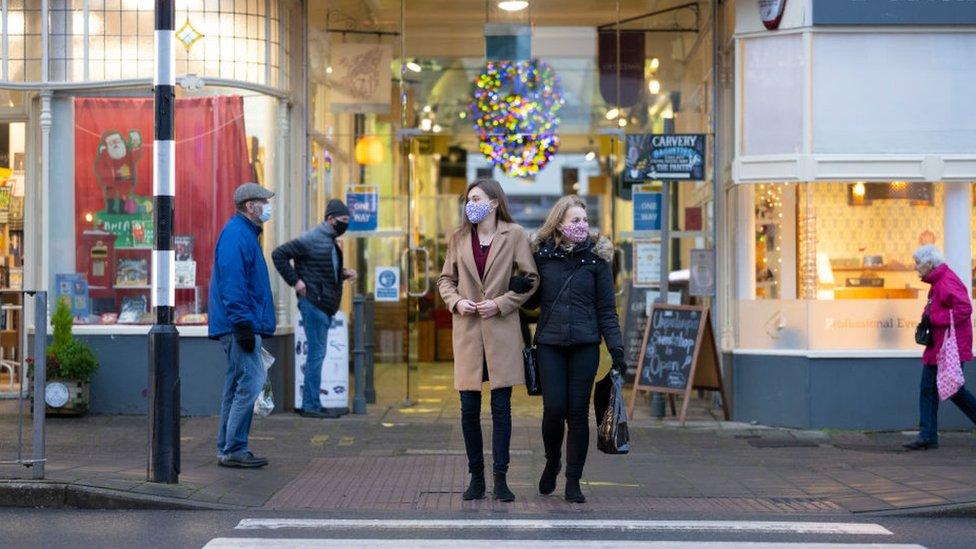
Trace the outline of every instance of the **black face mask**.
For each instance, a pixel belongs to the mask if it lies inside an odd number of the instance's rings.
[[[338,237],[344,234],[348,228],[349,223],[337,220],[334,224],[334,229]]]

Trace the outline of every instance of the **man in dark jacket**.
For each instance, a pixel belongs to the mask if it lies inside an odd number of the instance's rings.
[[[208,301],[209,337],[220,340],[226,353],[229,365],[224,386],[217,443],[219,464],[228,467],[258,468],[267,465],[267,460],[252,454],[248,447],[248,439],[255,402],[265,383],[266,373],[261,356],[261,340],[274,335],[276,322],[268,270],[259,240],[263,224],[270,219],[272,192],[254,183],[245,183],[236,189],[234,196],[237,212],[227,223],[221,233],[215,250]]]
[[[325,219],[320,225],[275,249],[272,254],[274,265],[285,281],[294,288],[298,297],[298,304],[308,343],[308,352],[302,388],[302,405],[299,414],[305,417],[324,418],[336,418],[340,415],[322,408],[320,398],[321,370],[326,353],[328,332],[340,304],[343,281],[356,279],[355,271],[343,267],[342,251],[334,240],[343,234],[348,227],[350,212],[342,200],[332,199],[327,205]]]

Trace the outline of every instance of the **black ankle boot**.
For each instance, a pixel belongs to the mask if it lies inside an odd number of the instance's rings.
[[[515,500],[515,494],[507,487],[506,474],[504,473],[494,473],[494,493],[493,495],[494,499],[504,502],[511,502]]]
[[[539,493],[542,495],[548,495],[554,492],[556,487],[557,478],[561,468],[560,462],[558,459],[554,461],[547,460],[545,467],[539,482]]]
[[[566,501],[574,503],[585,503],[586,499],[582,492],[580,485],[580,480],[566,477],[565,496]]]
[[[477,500],[485,498],[486,488],[486,484],[484,474],[483,472],[480,473],[471,473],[471,477],[469,485],[465,492],[463,493],[462,498],[464,501]]]

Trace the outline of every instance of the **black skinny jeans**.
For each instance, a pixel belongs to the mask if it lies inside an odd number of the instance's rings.
[[[567,346],[558,346],[539,344],[537,348],[544,408],[542,424],[542,432],[546,458],[550,462],[558,462],[561,458],[561,451],[564,435],[568,426],[568,434],[566,446],[566,478],[581,479],[588,449],[589,436],[588,415],[591,393],[599,362],[599,344]]]
[[[510,444],[512,428],[511,403],[512,387],[505,387],[491,390],[492,436],[493,473],[507,473],[510,460]],[[481,391],[460,391],[462,431],[468,458],[469,472],[473,474],[484,474],[484,457],[481,421]]]

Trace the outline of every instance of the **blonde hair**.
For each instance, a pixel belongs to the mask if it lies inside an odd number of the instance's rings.
[[[559,228],[566,213],[571,207],[579,207],[586,211],[586,203],[577,195],[567,195],[558,200],[549,213],[544,223],[537,233],[537,238],[539,242],[547,242],[550,238],[554,240],[557,247],[562,244],[563,237]]]

